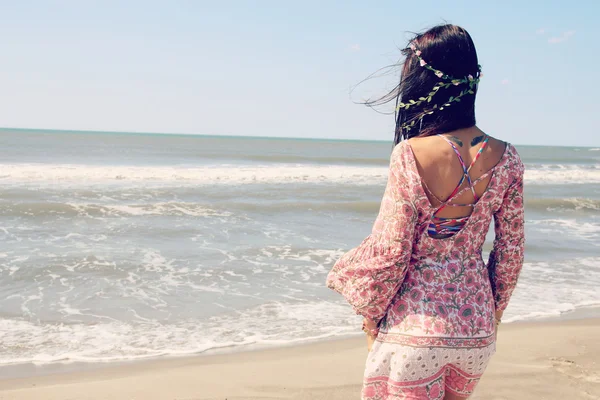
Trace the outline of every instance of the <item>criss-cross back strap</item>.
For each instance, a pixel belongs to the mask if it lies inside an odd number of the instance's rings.
[[[455,145],[448,139],[444,136],[439,134],[440,137],[450,144],[458,158],[460,163],[463,170],[463,174],[458,184],[450,195],[445,201],[441,202],[441,206],[436,210],[435,215],[447,206],[451,205],[450,201],[458,194],[463,192],[460,189],[463,184],[466,179],[470,189],[474,197],[476,203],[479,199],[475,191],[474,185],[469,174],[470,171],[480,156],[487,145],[490,137],[486,135],[484,140],[480,148],[477,153],[468,167],[466,165],[459,151]],[[463,206],[469,206],[467,205],[460,205]]]

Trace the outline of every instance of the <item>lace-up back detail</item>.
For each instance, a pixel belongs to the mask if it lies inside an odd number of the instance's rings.
[[[453,235],[462,229],[467,222],[470,216],[455,218],[443,218],[436,215],[446,207],[474,207],[479,198],[475,190],[475,185],[480,181],[489,175],[489,171],[473,182],[470,176],[470,171],[486,147],[490,137],[486,135],[480,148],[468,167],[466,165],[459,151],[455,145],[443,135],[437,135],[449,143],[457,156],[463,170],[463,174],[459,182],[449,197],[445,200],[441,200],[432,192],[423,180],[423,185],[427,192],[440,203],[439,207],[434,212],[430,223],[428,227],[428,235],[434,238],[445,238]],[[474,198],[474,202],[469,204],[464,204],[454,203],[451,201],[464,192],[466,190],[470,190]],[[460,190],[466,180],[468,186]]]

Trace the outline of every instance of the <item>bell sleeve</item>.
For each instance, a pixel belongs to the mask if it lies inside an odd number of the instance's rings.
[[[356,313],[373,320],[378,321],[382,319],[404,279],[411,256],[417,219],[417,211],[410,197],[408,180],[403,173],[405,165],[400,155],[402,144],[396,147],[391,157],[388,181],[381,204],[378,216],[373,226],[371,234],[357,247],[344,254],[335,264],[327,277],[327,286],[342,295],[354,309]]]

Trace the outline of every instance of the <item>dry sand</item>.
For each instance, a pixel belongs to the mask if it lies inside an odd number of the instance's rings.
[[[57,374],[0,380],[0,400],[83,400],[110,399],[147,400],[190,399],[207,400],[311,399],[344,400],[359,399],[363,364],[366,357],[364,337],[282,348],[231,354],[150,361]],[[503,325],[499,333],[498,350],[472,399],[537,399],[600,399],[600,319],[512,324]]]

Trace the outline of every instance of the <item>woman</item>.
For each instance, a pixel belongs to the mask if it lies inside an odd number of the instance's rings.
[[[496,331],[514,288],[523,263],[524,240],[523,189],[523,165],[514,147],[488,135],[475,126],[474,104],[481,73],[473,41],[465,29],[452,25],[442,25],[416,36],[403,51],[406,57],[399,86],[378,104],[395,98],[397,103],[395,147],[391,157],[389,178],[378,216],[371,234],[356,248],[341,257],[328,275],[327,285],[344,296],[358,314],[364,317],[363,330],[367,333],[370,352],[367,359],[362,394],[362,399],[465,399],[472,393],[495,350]],[[482,257],[482,249],[492,218],[495,222],[495,239],[487,266]]]

